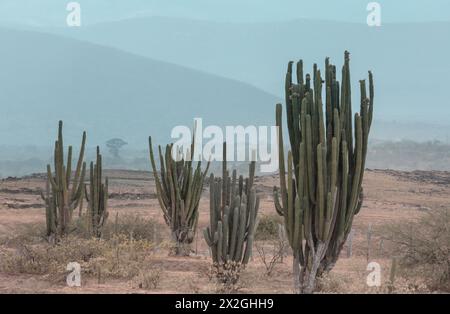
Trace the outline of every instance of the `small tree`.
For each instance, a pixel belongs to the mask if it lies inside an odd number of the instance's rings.
[[[115,138],[111,139],[106,142],[106,146],[107,146],[110,152],[114,157],[115,158],[120,158],[119,155],[119,150],[124,146],[128,144],[128,143],[123,140],[119,138]]]
[[[96,156],[96,162],[90,162],[90,174],[89,179],[90,181],[89,190],[86,185],[85,197],[88,202],[88,206],[87,217],[88,221],[87,225],[89,231],[92,236],[100,238],[102,236],[102,232],[109,214],[108,209],[108,178],[106,177],[103,184],[102,179],[103,175],[102,170],[102,158],[99,147],[97,145]]]

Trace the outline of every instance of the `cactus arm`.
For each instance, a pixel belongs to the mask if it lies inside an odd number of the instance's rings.
[[[283,209],[287,207],[287,194],[286,179],[285,174],[286,172],[284,162],[284,145],[283,141],[282,120],[282,104],[277,104],[276,109],[276,116],[277,136],[278,142],[279,164],[280,187],[281,197],[281,204]]]

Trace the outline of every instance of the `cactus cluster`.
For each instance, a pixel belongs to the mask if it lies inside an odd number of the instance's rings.
[[[363,199],[362,184],[370,130],[373,114],[374,92],[373,77],[369,70],[368,91],[365,80],[360,81],[360,112],[352,115],[352,105],[349,52],[345,52],[341,83],[337,80],[336,67],[326,59],[324,79],[315,63],[312,76],[303,72],[303,61],[299,61],[295,69],[297,80],[293,82],[293,62],[289,62],[285,82],[287,127],[290,145],[286,161],[284,149],[282,117],[282,104],[276,105],[276,124],[278,128],[278,139],[280,188],[274,187],[274,201],[276,210],[284,219],[285,234],[293,252],[293,266],[296,290],[300,292],[313,292],[316,278],[333,267],[350,232],[354,216],[360,211]],[[234,170],[231,175],[227,168],[226,143],[223,143],[222,177],[210,176],[210,224],[204,231],[204,236],[216,267],[232,273],[233,281],[239,277],[239,270],[247,264],[251,256],[259,206],[259,198],[254,187],[255,161],[249,164],[249,177],[245,178]],[[108,177],[102,182],[102,157],[97,146],[96,161],[90,163],[90,188],[84,185],[86,166],[84,155],[86,136],[84,131],[76,169],[72,172],[72,146],[68,148],[67,160],[65,164],[62,128],[63,124],[60,120],[54,152],[54,173],[48,164],[46,190],[41,195],[46,205],[47,236],[57,238],[67,235],[74,208],[79,207],[81,214],[83,198],[88,200],[87,221],[91,235],[101,237],[103,227],[108,217]],[[157,171],[151,136],[149,139],[149,154],[158,200],[166,224],[170,227],[173,239],[176,243],[175,255],[188,255],[196,232],[199,216],[199,204],[210,162],[202,171],[201,160],[194,166],[195,129],[190,149],[185,156],[177,150],[178,158],[173,157],[174,145],[158,146],[160,166]]]
[[[87,163],[83,162],[86,137],[86,132],[83,133],[82,141],[77,164],[73,178],[72,175],[72,146],[68,147],[67,164],[64,163],[64,151],[62,129],[63,125],[62,121],[59,121],[58,134],[58,138],[55,142],[54,155],[54,173],[52,173],[50,165],[47,165],[47,175],[46,190],[45,194],[41,192],[41,196],[45,203],[46,211],[46,230],[47,236],[52,238],[61,237],[68,233],[68,228],[72,218],[73,210],[79,206],[82,207],[82,203],[84,190],[84,180]]]
[[[292,81],[293,63],[289,61],[285,84],[287,124],[291,149],[288,153],[287,163],[285,163],[282,124],[282,105],[276,104],[276,123],[278,129],[280,189],[274,188],[275,207],[278,213],[283,216],[287,235],[294,254],[294,270],[297,274],[296,288],[300,291],[311,292],[315,285],[315,278],[323,272],[332,269],[350,231],[354,216],[359,212],[362,202],[362,185],[369,133],[372,120],[374,93],[372,72],[369,72],[369,93],[367,93],[365,80],[360,81],[360,113],[354,114],[354,125],[352,125],[352,113],[349,53],[345,51],[345,61],[342,70],[342,83],[336,80],[336,67],[329,63],[328,57],[325,62],[325,79],[315,63],[312,76],[303,74],[303,62],[299,61],[296,68],[297,82]],[[325,85],[325,100],[322,99],[323,82]]]
[[[96,154],[96,162],[90,162],[90,181],[89,190],[86,185],[85,195],[88,202],[88,207],[87,216],[88,222],[87,224],[89,233],[95,237],[101,237],[103,228],[108,217],[108,212],[107,208],[108,200],[108,180],[107,176],[104,183],[102,183],[102,156],[99,148],[97,145]]]
[[[247,264],[252,253],[252,248],[259,204],[259,199],[253,186],[255,171],[255,161],[251,162],[249,168],[249,177],[244,179],[241,174],[238,179],[236,170],[233,170],[231,178],[227,169],[226,152],[226,143],[223,144],[223,161],[222,178],[215,178],[213,174],[210,175],[210,225],[204,231],[204,236],[207,243],[211,250],[212,257],[214,264],[219,265],[230,263],[243,265]]]
[[[177,245],[175,249],[175,255],[189,255],[189,246],[193,241],[196,231],[199,213],[198,209],[204,182],[210,163],[208,162],[205,170],[202,172],[201,165],[201,161],[198,161],[195,171],[192,165],[193,161],[195,145],[194,144],[195,135],[194,133],[190,152],[187,157],[183,156],[175,159],[172,156],[173,144],[166,145],[164,155],[161,146],[158,146],[160,163],[160,177],[158,174],[153,149],[151,136],[149,137],[150,159],[154,177],[158,199],[166,224],[170,227],[173,239]]]

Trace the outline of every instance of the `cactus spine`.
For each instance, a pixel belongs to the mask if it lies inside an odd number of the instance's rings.
[[[293,63],[289,61],[285,84],[287,124],[291,149],[288,153],[287,163],[285,163],[282,129],[282,105],[276,104],[276,124],[279,128],[278,138],[279,150],[280,189],[274,187],[274,199],[277,212],[284,217],[286,233],[294,253],[294,270],[300,268],[297,291],[311,293],[315,286],[315,278],[323,272],[332,269],[350,231],[354,216],[360,211],[363,197],[362,186],[369,132],[372,120],[374,93],[372,72],[369,72],[369,94],[367,94],[365,80],[360,81],[360,113],[354,114],[354,127],[352,123],[351,92],[350,80],[349,53],[345,51],[345,61],[342,71],[342,84],[336,80],[336,67],[325,60],[325,76],[324,81],[316,64],[314,65],[312,80],[309,74],[303,75],[303,62],[299,61],[296,68],[297,84],[292,81]],[[322,99],[322,84],[325,83],[325,105]]]
[[[72,179],[72,146],[68,147],[67,165],[64,164],[64,151],[62,129],[63,125],[62,121],[59,121],[58,138],[55,142],[54,155],[54,173],[52,173],[50,165],[47,165],[47,172],[46,193],[41,193],[41,197],[45,201],[46,209],[46,214],[47,236],[52,238],[64,236],[69,232],[68,227],[71,221],[73,210],[80,205],[81,209],[84,190],[84,181],[86,165],[83,161],[86,137],[86,133],[84,131],[78,160],[74,176]]]
[[[212,257],[214,264],[220,267],[228,263],[243,265],[247,264],[251,255],[257,216],[259,205],[259,199],[253,186],[255,170],[255,161],[251,162],[249,168],[249,177],[244,179],[242,175],[237,178],[237,171],[233,170],[231,178],[227,169],[226,152],[226,143],[223,144],[223,169],[222,178],[215,178],[212,173],[210,177],[210,226],[204,229],[204,236],[207,243],[211,249]]]
[[[158,174],[153,150],[151,137],[149,137],[150,159],[155,182],[158,200],[166,223],[170,228],[172,232],[172,238],[176,242],[175,255],[188,255],[190,250],[189,246],[192,242],[194,238],[197,226],[199,213],[198,209],[204,181],[206,175],[209,167],[209,161],[204,172],[201,169],[201,161],[198,162],[195,171],[192,166],[192,162],[194,155],[194,143],[195,135],[194,133],[189,156],[186,161],[184,157],[177,160],[172,159],[173,144],[167,144],[164,155],[161,146],[159,146],[160,170],[161,178]]]
[[[104,183],[102,183],[102,156],[100,153],[99,147],[97,145],[96,158],[96,162],[90,162],[90,182],[89,191],[86,186],[86,191],[85,195],[89,205],[87,215],[89,232],[95,237],[101,238],[103,227],[108,217],[108,180],[107,176]]]

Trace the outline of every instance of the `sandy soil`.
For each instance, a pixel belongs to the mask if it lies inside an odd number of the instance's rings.
[[[351,285],[364,288],[367,273],[367,230],[393,222],[417,218],[426,211],[450,204],[450,172],[402,172],[387,170],[367,170],[364,179],[364,206],[354,222],[353,256],[349,259],[345,255],[344,248],[341,258],[331,274],[344,279]],[[0,293],[142,293],[192,293],[213,292],[214,284],[209,281],[206,274],[210,263],[208,249],[200,235],[192,247],[197,252],[190,257],[169,257],[164,250],[152,257],[152,262],[164,269],[159,288],[150,291],[138,289],[132,280],[107,280],[100,284],[93,278],[83,278],[83,286],[79,288],[70,288],[61,283],[54,283],[47,280],[45,276],[21,275],[8,275],[0,272]],[[35,175],[19,179],[13,178],[2,180],[0,184],[0,238],[18,233],[23,225],[32,223],[43,222],[45,218],[43,203],[39,194],[44,185],[43,176]],[[134,213],[163,221],[155,196],[154,184],[148,173],[127,171],[107,171],[110,181],[110,206],[111,218],[116,213]],[[273,275],[269,277],[264,275],[264,267],[254,249],[253,260],[243,274],[241,292],[250,293],[290,293],[292,289],[291,259],[287,256],[281,264],[277,265]],[[261,195],[261,214],[273,214],[272,187],[278,184],[276,176],[257,177],[255,184]],[[391,257],[386,255],[375,238],[371,246],[371,261],[377,261],[387,270]],[[199,226],[202,230],[208,224],[208,191],[205,190],[201,201]]]

